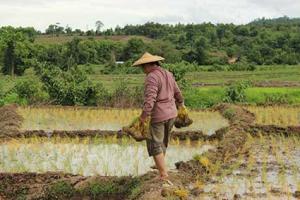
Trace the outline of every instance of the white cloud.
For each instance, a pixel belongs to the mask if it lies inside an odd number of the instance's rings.
[[[139,24],[149,21],[153,21],[163,23],[199,23],[203,22],[222,23],[237,23],[235,24],[247,23],[257,18],[264,17],[270,18],[273,17],[279,17],[285,15],[293,17],[300,17],[300,1],[296,0],[220,0],[216,1],[206,0],[154,0],[150,1],[144,0],[84,0],[54,0],[50,1],[42,0],[0,0],[0,26],[8,25],[19,26],[33,26],[38,29],[44,31],[47,26],[54,23],[59,22],[65,27],[68,23],[70,27],[83,29],[90,28],[94,28],[94,24],[96,20],[102,20],[106,28],[115,27],[116,25]]]

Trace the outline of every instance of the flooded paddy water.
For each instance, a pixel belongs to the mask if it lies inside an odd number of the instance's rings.
[[[149,158],[144,142],[138,143],[130,139],[102,138],[58,138],[35,138],[19,139],[10,140],[0,144],[0,172],[36,172],[43,173],[49,171],[59,171],[67,173],[78,174],[86,176],[96,175],[115,176],[140,175],[145,173],[150,170],[150,166],[154,165],[153,160]],[[173,140],[167,151],[167,164],[170,169],[175,169],[175,162],[191,160],[195,154],[201,154],[209,149],[213,148],[212,146],[199,143],[189,144],[191,143],[178,143]]]
[[[44,130],[48,131],[55,130],[105,130],[119,131],[123,126],[129,125],[134,118],[140,115],[141,111],[137,109],[92,109],[86,109],[70,107],[62,108],[64,107],[56,107],[38,108],[24,107],[17,110],[24,117],[24,121],[22,125],[22,130]],[[179,129],[173,129],[177,131],[195,131],[200,130],[207,134],[212,134],[220,128],[228,126],[228,121],[217,112],[205,111],[191,111],[190,115],[194,122],[190,127]]]
[[[273,199],[271,200],[300,199],[300,139],[292,137],[285,138],[283,137],[264,137],[260,138],[253,138],[247,141],[248,144],[251,148],[247,155],[241,155],[234,160],[232,165],[230,165],[218,176],[212,177],[211,180],[202,187],[203,193],[198,197],[201,199]]]

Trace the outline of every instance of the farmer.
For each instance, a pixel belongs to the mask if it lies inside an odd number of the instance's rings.
[[[183,99],[182,94],[171,72],[161,68],[159,61],[165,60],[164,58],[146,52],[141,58],[134,62],[133,66],[141,66],[146,76],[144,86],[145,86],[144,95],[143,111],[139,119],[143,124],[147,117],[151,117],[150,126],[150,137],[146,141],[148,153],[150,157],[153,156],[155,166],[159,171],[159,179],[169,181],[165,161],[166,149],[170,140],[171,134],[171,130],[174,124],[175,119],[177,115],[177,106],[183,105]]]

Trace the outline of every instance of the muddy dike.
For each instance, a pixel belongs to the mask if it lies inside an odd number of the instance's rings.
[[[18,134],[22,124],[23,120],[24,120],[22,116],[20,116],[17,112],[17,105],[13,104],[11,105],[9,105],[0,107],[0,138],[6,137],[10,137],[12,135]]]
[[[300,126],[289,126],[285,127],[274,125],[250,125],[249,128],[248,132],[252,134],[251,135],[255,136],[262,135],[271,135],[275,136],[276,135],[280,135],[286,137],[292,136],[299,137],[300,137]]]
[[[66,174],[54,172],[40,174],[36,173],[0,173],[0,199],[73,199],[107,199],[118,200],[130,198],[134,198],[134,192],[139,189],[142,178],[122,177],[112,177],[100,176],[86,177],[78,175]]]
[[[227,104],[221,104],[214,107],[213,110],[220,112],[221,115],[229,121],[229,126],[224,130],[222,139],[217,146],[215,151],[209,151],[200,156],[198,159],[191,160],[187,162],[180,162],[176,163],[176,167],[181,173],[185,173],[187,177],[190,177],[190,179],[197,178],[200,174],[207,182],[212,173],[217,174],[218,170],[213,172],[210,168],[210,163],[219,163],[224,166],[228,163],[234,158],[238,155],[247,151],[244,147],[247,139],[247,131],[250,125],[254,124],[255,119],[255,115],[244,108],[235,105]]]
[[[5,135],[6,138],[18,138],[41,137],[68,137],[72,138],[77,137],[83,138],[81,137],[112,137],[121,138],[125,137],[129,138],[130,136],[125,133],[121,131],[116,131],[94,130],[74,130],[70,131],[56,130],[52,131],[38,130],[25,130],[21,131],[18,131],[8,135]],[[205,134],[201,131],[173,131],[172,134],[172,139],[186,140],[189,139],[192,141],[202,140],[207,141],[216,140],[220,140],[223,136],[223,135],[226,131],[227,128],[224,128],[217,130],[215,134],[209,135]]]

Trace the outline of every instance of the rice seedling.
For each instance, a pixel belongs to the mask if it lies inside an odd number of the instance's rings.
[[[268,106],[264,107],[254,106],[247,106],[246,108],[251,112],[253,112],[256,116],[256,123],[261,124],[267,125],[271,124],[285,126],[295,126],[300,125],[300,107],[296,107],[278,106]]]
[[[125,143],[123,143],[123,139],[117,143],[113,143],[114,137],[98,140],[94,143],[93,138],[82,138],[79,142],[79,138],[61,138],[57,137],[49,138],[38,138],[35,137],[27,139],[23,138],[7,141],[0,142],[0,152],[1,158],[0,171],[5,172],[36,172],[59,171],[76,174],[89,175],[137,175],[145,173],[149,170],[153,162],[148,156],[145,145],[137,143],[132,140],[125,139]],[[213,147],[206,145],[199,147],[181,145],[177,146],[171,145],[168,150],[167,164],[169,168],[175,168],[174,163],[182,160],[186,161],[192,158],[193,154],[200,154]]]
[[[44,130],[48,131],[55,130],[112,130],[116,131],[131,123],[132,120],[140,115],[141,110],[135,109],[117,109],[87,108],[57,107],[33,108],[35,107],[22,107],[18,108],[18,112],[25,118],[21,128],[24,130]],[[227,126],[228,124],[227,120],[222,117],[218,112],[204,111],[190,111],[189,114],[190,118],[195,122],[188,127],[177,129],[183,131],[194,131],[201,130],[205,133],[212,134],[218,129]]]

